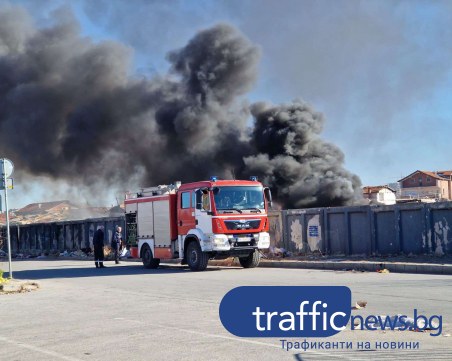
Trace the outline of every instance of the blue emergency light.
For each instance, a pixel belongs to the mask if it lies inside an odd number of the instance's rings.
[[[210,179],[212,182],[216,182],[217,180],[217,176],[211,176]]]
[[[251,176],[250,179],[252,181],[257,181],[258,179],[258,177],[256,176]]]

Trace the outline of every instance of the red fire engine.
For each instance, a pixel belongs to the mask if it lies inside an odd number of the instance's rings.
[[[232,256],[237,257],[244,268],[256,267],[259,263],[260,257],[259,249],[266,249],[270,246],[269,225],[267,212],[272,203],[270,190],[263,186],[254,176],[249,180],[218,180],[214,176],[208,181],[183,184],[177,182],[173,185],[164,185],[143,189],[138,193],[126,195],[125,203],[127,244],[131,246],[131,255],[141,258],[146,268],[158,268],[161,259],[181,259],[181,264],[187,264],[193,270],[200,271],[206,269],[209,259],[224,259]]]

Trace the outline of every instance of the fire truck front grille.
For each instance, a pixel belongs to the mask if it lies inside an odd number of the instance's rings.
[[[261,220],[259,219],[255,219],[251,220],[225,220],[225,224],[227,229],[230,230],[245,230],[258,229],[260,225]]]

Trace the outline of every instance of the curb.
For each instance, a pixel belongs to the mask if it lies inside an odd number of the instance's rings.
[[[443,275],[452,275],[452,264],[418,263],[394,261],[393,262],[383,261],[354,261],[346,260],[340,261],[318,260],[314,261],[296,260],[272,260],[262,259],[258,267],[265,268],[279,268],[302,269],[327,270],[342,271],[349,271],[353,270],[357,271],[374,272],[381,269],[386,269],[392,273],[430,274]],[[237,258],[230,258],[223,260],[210,260],[208,264],[211,266],[228,267],[235,267],[242,268]],[[181,265],[179,259],[170,259],[162,261],[161,265],[167,268],[178,267],[187,267],[187,265]],[[60,259],[81,260],[91,260],[88,258],[79,258],[75,257],[65,258],[61,257]],[[124,259],[121,261],[130,262],[141,262],[141,259]]]
[[[452,265],[424,264],[402,263],[372,262],[329,262],[289,261],[264,261],[259,264],[260,267],[312,269],[346,271],[352,270],[372,272],[376,272],[377,270],[386,269],[390,272],[397,273],[410,273],[429,274],[452,275]]]
[[[262,260],[258,266],[262,268],[279,268],[302,269],[345,271],[355,270],[356,271],[375,272],[382,269],[386,269],[392,273],[432,274],[441,275],[452,275],[452,265],[438,264],[405,263],[401,262],[370,262],[348,261],[289,261],[291,260],[283,261]],[[238,267],[242,268],[237,259],[227,259],[225,260],[213,260],[209,261],[209,266]],[[166,260],[161,264],[168,267],[173,266],[181,266],[179,260]]]

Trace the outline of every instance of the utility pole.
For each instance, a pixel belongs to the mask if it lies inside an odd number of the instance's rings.
[[[5,158],[0,159],[0,163],[2,174],[2,181],[0,189],[3,187],[4,191],[5,204],[6,218],[7,240],[8,251],[9,273],[9,278],[11,279],[13,278],[13,274],[11,256],[11,244],[10,239],[9,218],[8,201],[7,190],[9,185],[7,181],[8,177],[10,177],[13,171],[14,166],[12,162]]]

